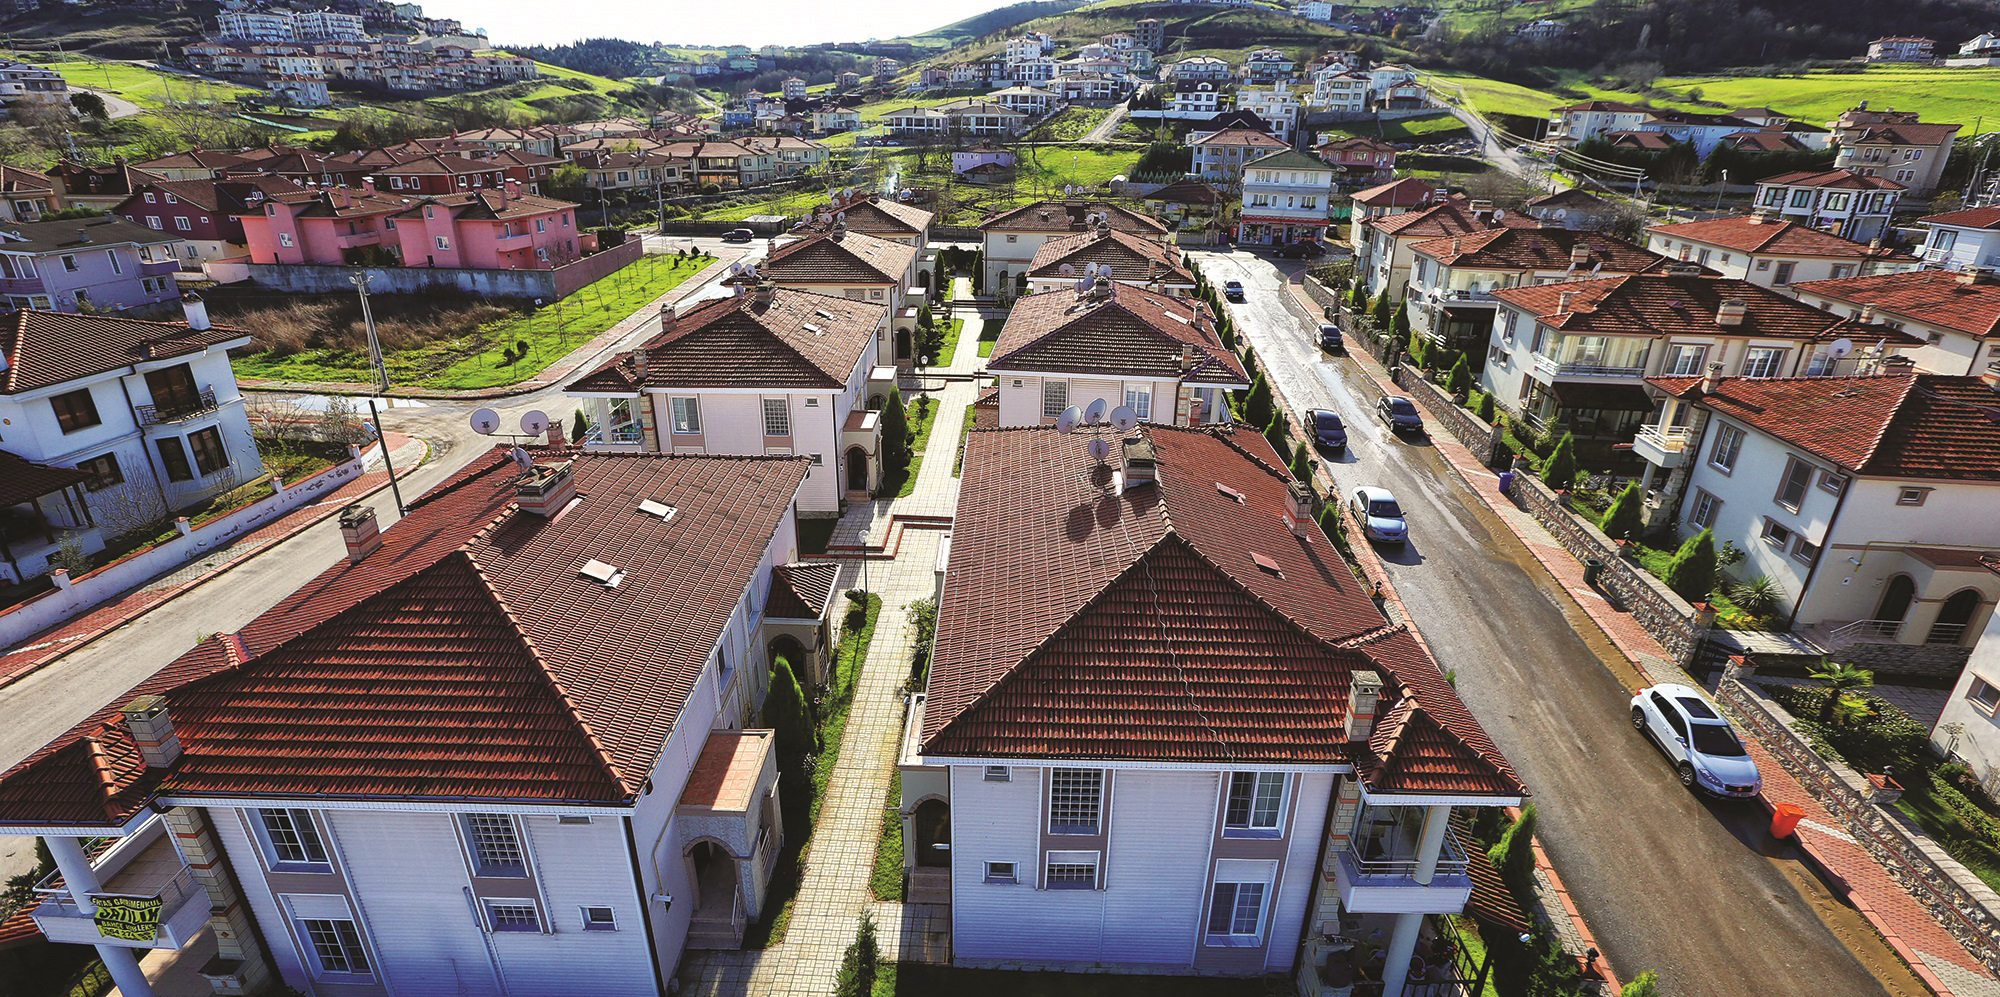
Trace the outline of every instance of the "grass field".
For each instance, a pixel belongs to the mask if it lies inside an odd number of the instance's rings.
[[[244,96],[261,96],[261,92],[227,84],[212,82],[123,63],[81,59],[72,59],[64,62],[40,63],[59,72],[73,85],[109,91],[143,108],[154,109],[164,107],[171,101],[225,101]],[[30,53],[18,53],[20,58],[33,58]]]
[[[1341,123],[1329,126],[1325,130],[1380,139],[1390,143],[1408,142],[1421,144],[1446,141],[1470,136],[1470,131],[1463,123],[1448,113],[1442,113],[1434,116],[1376,122],[1368,121]]]

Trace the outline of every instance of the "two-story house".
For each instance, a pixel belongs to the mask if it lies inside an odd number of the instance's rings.
[[[808,225],[815,230],[830,231],[834,224],[844,225],[846,231],[914,247],[921,253],[928,243],[935,213],[878,194],[865,194],[843,200],[838,198],[816,208]]]
[[[1365,264],[1357,253],[1356,271],[1366,282],[1367,293],[1372,297],[1385,293],[1392,299],[1403,298],[1415,260],[1413,248],[1417,243],[1440,238],[1469,235],[1505,227],[1538,228],[1541,224],[1529,216],[1506,212],[1483,200],[1469,201],[1457,196],[1402,212],[1377,214],[1355,222],[1360,238],[1366,242]]]
[[[1100,223],[1095,231],[1057,238],[1045,242],[1022,275],[1026,287],[1016,288],[1024,293],[1074,289],[1084,277],[1102,273],[1115,282],[1174,295],[1191,294],[1196,277],[1182,265],[1177,247],[1112,229],[1108,223]]]
[[[1500,289],[1663,270],[1672,261],[1610,235],[1555,228],[1498,228],[1463,236],[1452,236],[1415,243],[1411,248],[1415,260],[1407,292],[1407,313],[1413,330],[1444,346],[1484,350],[1492,331],[1498,303],[1492,293]]]
[[[378,252],[396,256],[403,250],[396,229],[396,217],[409,208],[411,200],[365,188],[332,187],[307,191],[306,196],[282,195],[267,198],[260,206],[239,216],[248,255],[252,263],[340,265],[378,257]]]
[[[1031,264],[1044,243],[1055,238],[1095,231],[1101,218],[1117,231],[1164,243],[1171,240],[1166,225],[1154,217],[1111,202],[1076,199],[1060,201],[1041,201],[992,214],[981,222],[983,286],[998,288],[1005,282],[1017,279]]]
[[[1893,180],[1844,169],[1825,171],[1792,171],[1758,181],[1755,206],[1850,240],[1864,241],[1887,237],[1891,219],[1905,186]]]
[[[1192,175],[1206,182],[1232,190],[1241,182],[1243,168],[1249,161],[1287,150],[1290,145],[1268,133],[1257,129],[1238,127],[1226,127],[1197,137],[1192,135],[1187,144],[1191,151]]]
[[[1657,378],[1650,382],[1667,396],[1657,428],[1683,434],[1681,485],[1663,503],[1678,501],[1677,526],[1688,533],[1711,528],[1717,541],[1731,540],[1746,556],[1728,572],[1735,578],[1767,577],[1784,593],[1784,614],[1796,630],[1840,659],[1871,665],[1870,656],[1896,653],[1883,645],[1944,645],[1961,656],[1983,628],[2000,592],[2000,578],[1979,563],[2000,548],[2000,525],[1982,512],[2000,501],[2000,427],[1989,414],[2000,401],[1993,378],[1898,373],[1809,379]]]
[[[1907,252],[1880,244],[1880,239],[1868,245],[1835,236],[1790,219],[1780,218],[1761,210],[1754,214],[1648,227],[1649,248],[1663,256],[1694,263],[1727,276],[1769,287],[1784,287],[1792,283],[1916,269],[1921,261]]]
[[[1551,109],[1547,133],[1549,141],[1574,144],[1601,137],[1613,132],[1634,130],[1652,113],[1652,109],[1618,101],[1593,100]]]
[[[254,161],[226,152],[197,148],[136,164],[134,168],[170,181],[193,181],[217,179],[233,173],[258,172]]]
[[[1172,92],[1165,97],[1162,110],[1165,116],[1180,119],[1210,119],[1223,109],[1221,88],[1216,82],[1205,80],[1192,80],[1172,84]]]
[[[1201,55],[1188,57],[1161,64],[1161,74],[1163,78],[1177,82],[1192,80],[1229,81],[1233,75],[1230,65],[1222,59],[1212,56]]]
[[[1917,112],[1898,112],[1893,109],[1871,111],[1864,100],[1829,124],[1838,152],[1833,166],[1866,176],[1888,178],[1921,196],[1935,190],[1962,124],[1922,124]]]
[[[825,232],[811,234],[772,251],[753,273],[731,278],[726,282],[747,288],[766,278],[785,288],[792,288],[883,305],[881,334],[893,342],[893,361],[907,365],[919,359],[913,352],[914,332],[923,296],[915,276],[921,251],[917,246],[849,231],[837,220]]]
[[[274,197],[300,199],[311,196],[307,190],[281,177],[251,176],[241,178],[174,180],[144,183],[112,212],[128,221],[178,237],[183,261],[214,260],[247,254],[247,242],[240,216],[261,211],[263,202]]]
[[[677,191],[686,184],[685,161],[656,152],[634,153],[607,152],[579,154],[572,161],[585,172],[585,185],[601,194],[634,192],[649,196],[665,191]]]
[[[1331,211],[1337,170],[1330,164],[1313,156],[1289,149],[1245,162],[1241,175],[1241,213],[1234,232],[1234,241],[1243,244],[1279,245],[1323,241]]]
[[[1244,57],[1240,73],[1247,83],[1267,83],[1290,79],[1297,67],[1297,62],[1279,49],[1267,47],[1254,50]]]
[[[1312,151],[1323,161],[1338,168],[1335,178],[1336,182],[1357,185],[1377,185],[1393,180],[1397,150],[1393,145],[1363,136],[1347,136],[1336,133],[1321,133],[1322,141]]]
[[[1930,38],[1911,36],[1887,36],[1869,41],[1864,60],[1873,63],[1900,62],[1915,62],[1928,63],[1933,61],[1935,40]]]
[[[694,181],[699,185],[716,184],[723,187],[753,186],[768,183],[776,176],[776,151],[747,142],[702,139],[666,143],[656,150],[672,157],[693,162]]]
[[[8,165],[0,165],[0,219],[10,223],[39,221],[45,215],[59,210],[55,182],[46,175]]]
[[[178,300],[176,247],[181,238],[113,216],[18,223],[0,232],[0,292],[5,294],[9,307],[67,312],[119,310],[144,308]]]
[[[1349,231],[1349,249],[1355,259],[1356,273],[1364,273],[1369,269],[1368,251],[1372,242],[1365,223],[1371,219],[1413,211],[1444,199],[1445,192],[1433,184],[1414,177],[1405,177],[1355,192],[1350,196],[1351,212]]]
[[[404,265],[518,270],[551,268],[580,256],[574,203],[524,193],[518,183],[509,182],[500,188],[424,196],[393,219]]]
[[[87,554],[103,548],[102,537],[131,529],[259,476],[263,468],[226,352],[251,342],[247,332],[211,326],[199,297],[189,296],[183,322],[156,322],[119,317],[18,310],[0,315],[0,426],[4,426],[6,451],[26,461],[82,473],[75,503],[45,504],[29,511],[42,522],[44,544],[16,540],[7,547],[5,571],[13,582],[42,575],[59,543],[58,530],[73,532]],[[5,507],[32,502],[9,490]]]
[[[1238,358],[1221,342],[1214,318],[1203,302],[1120,283],[1102,275],[1078,277],[1070,287],[1029,295],[1016,302],[999,336],[986,370],[998,376],[1000,426],[1050,425],[1070,406],[1083,410],[1100,401],[1106,411],[1125,405],[1138,420],[1178,425],[1200,425],[1228,420],[1227,391],[1247,389],[1249,380]]]
[[[1298,974],[1314,994],[1322,966],[1348,967],[1322,939],[1344,933],[1381,939],[1379,994],[1402,997],[1425,916],[1462,911],[1471,892],[1464,849],[1448,825],[1453,808],[1513,805],[1526,790],[1409,631],[1388,627],[1312,520],[1314,498],[1253,429],[1143,425],[1128,433],[1092,426],[1067,435],[1036,426],[970,433],[926,693],[913,701],[899,762],[913,890],[935,879],[948,894],[955,965],[1215,975]]]
[[[543,452],[517,464],[503,446],[478,456],[384,531],[366,506],[341,514],[349,555],[238,631],[209,637],[0,777],[0,828],[44,837],[58,865],[33,916],[55,942],[93,944],[124,994],[153,994],[134,957],[146,949],[183,950],[197,934],[214,936],[219,957],[202,968],[225,993],[288,989],[316,995],[444,989],[528,995],[573,994],[581,965],[602,994],[661,994],[688,948],[736,948],[749,921],[770,918],[770,877],[784,838],[772,731],[745,728],[767,691],[774,614],[789,632],[797,600],[777,595],[819,566],[798,564],[793,497],[805,474],[805,458]],[[668,604],[676,618],[663,628],[654,608]],[[277,725],[283,738],[249,736]]]
[[[1210,185],[1194,178],[1184,177],[1139,198],[1146,210],[1172,227],[1178,244],[1204,244],[1215,241],[1219,234],[1233,227],[1238,202],[1227,197]]]
[[[1372,85],[1370,78],[1365,74],[1354,71],[1343,65],[1334,64],[1315,72],[1310,101],[1311,106],[1329,112],[1358,115],[1367,111]]]
[[[395,164],[377,168],[374,172],[377,188],[400,194],[443,195],[499,187],[506,181],[505,168],[491,161],[467,159],[463,156],[434,154],[405,160]]]
[[[1300,112],[1300,101],[1285,83],[1273,83],[1267,88],[1243,87],[1236,93],[1236,107],[1256,114],[1270,125],[1270,134],[1288,145],[1292,140],[1295,125]]]
[[[2000,360],[2000,286],[1990,271],[1966,267],[1958,271],[1925,270],[1795,284],[1788,289],[1800,301],[1831,312],[1862,315],[1913,336],[1920,345],[1906,354],[1921,371],[1953,375],[1977,375]]]
[[[678,454],[803,455],[810,461],[797,501],[801,515],[837,515],[847,495],[868,496],[881,481],[879,405],[872,397],[871,373],[890,361],[882,331],[885,305],[776,286],[765,281],[736,296],[702,302],[677,315],[670,306],[661,311],[661,331],[636,349],[619,355],[563,389],[590,405],[591,427],[582,442],[591,451],[622,450]]]
[[[1954,270],[1970,266],[1984,267],[1990,270],[2000,268],[2000,207],[1971,208],[1931,215],[1918,219],[1917,224],[1927,232],[1919,251],[1925,266]]]
[[[1751,378],[1825,376],[1852,371],[1861,361],[1917,344],[1917,340],[1867,319],[1835,316],[1750,282],[1697,272],[1691,265],[1662,271],[1492,291],[1498,307],[1480,385],[1501,406],[1540,427],[1558,423],[1585,439],[1626,439],[1655,405],[1644,387],[1647,376],[1698,376],[1721,362],[1724,375]]]
[[[1028,115],[1030,119],[1042,117],[1053,109],[1056,99],[1055,95],[1048,90],[1032,86],[1018,85],[994,91],[987,95],[988,100]]]

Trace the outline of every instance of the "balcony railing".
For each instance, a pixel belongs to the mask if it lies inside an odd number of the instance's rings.
[[[1340,858],[1357,882],[1372,886],[1393,885],[1382,881],[1407,881],[1408,885],[1418,885],[1414,878],[1419,865],[1418,859],[1412,854],[1414,843],[1401,843],[1386,854],[1370,850],[1375,843],[1367,839],[1358,839]],[[1447,831],[1431,885],[1456,885],[1467,875],[1468,859],[1454,832]],[[1364,852],[1369,852],[1371,857],[1364,857]]]
[[[1564,362],[1548,356],[1538,354],[1534,357],[1533,373],[1544,380],[1556,377],[1586,377],[1639,379],[1646,374],[1643,354],[1637,358],[1640,362],[1632,366],[1607,364],[1599,360],[1588,362],[1573,361]]]
[[[1432,291],[1433,298],[1441,302],[1456,303],[1472,302],[1483,303],[1494,303],[1493,289],[1483,289],[1471,288],[1467,289],[1437,288]]]
[[[1690,438],[1690,431],[1684,427],[1663,427],[1649,423],[1638,432],[1638,438],[1664,452],[1677,453],[1684,449]]]
[[[140,425],[147,426],[168,424],[185,420],[213,410],[218,407],[213,388],[203,388],[192,398],[174,399],[149,405],[137,406],[135,410]]]
[[[169,258],[164,260],[142,260],[140,264],[140,272],[142,276],[155,276],[177,273],[180,267],[180,263],[178,259]]]
[[[622,425],[610,427],[599,425],[592,425],[587,429],[581,442],[586,446],[591,445],[634,446],[641,444],[641,429],[635,422]]]

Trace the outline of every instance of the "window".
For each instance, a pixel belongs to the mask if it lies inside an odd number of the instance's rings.
[[[156,203],[156,198],[154,193],[150,192],[145,192],[143,196],[144,203],[151,204]]]
[[[75,468],[92,476],[82,483],[87,491],[96,492],[121,484],[124,480],[121,469],[117,461],[115,453],[107,453],[77,463]]]
[[[1793,191],[1790,201],[1790,206],[1795,207],[1806,207],[1810,206],[1812,198],[1812,191],[1809,189],[1801,189]]]
[[[1206,933],[1212,942],[1223,939],[1255,939],[1260,932],[1266,888],[1266,884],[1259,882],[1242,883],[1232,882],[1217,882],[1213,889]]]
[[[1068,407],[1067,396],[1067,381],[1050,379],[1043,382],[1043,394],[1042,413],[1044,418],[1056,418]]]
[[[1780,375],[1786,350],[1779,348],[1751,348],[1747,351],[1742,370],[1742,376],[1761,378],[1776,377]]]
[[[1008,766],[1000,765],[990,765],[985,767],[982,781],[993,782],[1011,782],[1011,771]]]
[[[61,257],[61,261],[66,272],[74,273],[80,269],[77,259],[73,254],[66,254]]]
[[[870,297],[875,300],[882,300],[884,296],[884,291],[879,288],[870,289]]]
[[[1765,518],[1761,536],[1764,541],[1781,550],[1785,549],[1791,541],[1794,535],[1793,531],[1771,519]]]
[[[762,400],[764,432],[767,437],[786,437],[791,436],[788,399],[783,398],[767,398]]]
[[[987,861],[985,865],[984,882],[988,884],[1003,885],[1012,885],[1017,883],[1016,863],[1010,862]]]
[[[1796,267],[1796,263],[1791,261],[1777,263],[1773,281],[1774,285],[1781,286],[1788,285],[1791,281],[1792,275]]]
[[[1798,536],[1795,540],[1792,548],[1791,555],[1794,559],[1809,565],[1817,561],[1821,547],[1808,541],[1802,536]]]
[[[211,426],[196,431],[187,438],[194,453],[196,464],[204,476],[213,474],[230,465],[229,455],[222,442],[218,427]]]
[[[312,951],[313,958],[320,974],[343,974],[364,975],[370,972],[368,960],[353,921],[345,919],[302,919],[298,923]]]
[[[1688,521],[1694,526],[1705,529],[1713,526],[1722,503],[1716,496],[1704,490],[1697,488],[1689,506]]]
[[[542,233],[546,232],[546,219],[542,218],[537,218],[535,221],[535,231],[538,233]]]
[[[1899,489],[1896,504],[1900,506],[1921,506],[1925,504],[1928,494],[1932,489],[1928,487],[1905,487]]]
[[[284,233],[280,232],[278,236],[279,245],[283,247],[292,247],[294,244],[292,235],[289,233]]]
[[[1225,836],[1274,836],[1278,833],[1285,795],[1286,777],[1283,773],[1231,773],[1225,812]]]
[[[1845,192],[1837,192],[1828,195],[1824,205],[1826,211],[1843,211],[1847,210],[1850,198],[1849,194]]]
[[[581,908],[582,928],[586,931],[616,931],[617,927],[614,908],[607,906],[586,906]]]
[[[511,818],[503,814],[476,813],[464,815],[463,824],[476,875],[485,876],[520,877],[526,875],[525,861],[517,831]]]
[[[327,867],[328,857],[309,811],[301,809],[264,809],[257,811],[263,842],[266,846],[266,859],[273,869],[288,871],[287,867],[310,866]]]
[[[101,419],[89,389],[80,389],[51,397],[50,402],[63,433],[67,434],[101,424]]]
[[[2000,689],[1975,676],[1968,690],[1968,699],[1977,707],[1990,714],[2000,708]]]
[[[1049,831],[1053,834],[1095,834],[1099,832],[1103,773],[1098,769],[1051,769],[1049,804]]]
[[[1797,512],[1814,475],[1814,469],[1812,465],[1793,457],[1788,459],[1775,499],[1778,504],[1792,511]]]
[[[670,400],[672,432],[676,434],[700,434],[702,430],[698,398],[689,397],[677,397]]]
[[[191,225],[189,219],[185,217],[175,217],[174,220],[176,229],[180,231],[191,231]]]
[[[1707,347],[1705,344],[1674,344],[1669,346],[1668,354],[1663,374],[1669,376],[1697,376],[1703,373]]]
[[[1731,472],[1744,440],[1744,431],[1734,426],[1723,425],[1718,427],[1717,439],[1710,458],[1711,465],[1725,472]]]
[[[1822,471],[1818,478],[1818,485],[1820,489],[1836,496],[1843,494],[1849,480],[1848,476],[1830,471]]]
[[[1767,271],[1770,269],[1772,260],[1767,259],[1757,260],[1755,267],[1756,271]]]
[[[1503,341],[1510,346],[1514,341],[1519,313],[1509,310],[1502,321],[1502,327]]]
[[[450,245],[449,238],[445,236],[437,236],[435,239],[435,247],[439,250],[450,250]]]
[[[1835,265],[1831,267],[1831,279],[1841,279],[1846,278],[1852,275],[1854,269],[1853,265]]]
[[[154,216],[148,215],[145,220],[148,227],[154,230],[162,230],[162,224],[159,216]]]
[[[1098,853],[1086,851],[1052,851],[1047,854],[1045,869],[1045,888],[1052,890],[1090,890],[1098,888]]]
[[[1152,390],[1150,385],[1126,386],[1124,393],[1124,404],[1132,409],[1136,417],[1141,421],[1150,421],[1151,409],[1151,398]]]
[[[502,902],[489,900],[484,902],[489,930],[494,933],[505,932],[539,932],[541,928],[534,903]]]

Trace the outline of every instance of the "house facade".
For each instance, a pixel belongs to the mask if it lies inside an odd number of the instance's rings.
[[[1768,287],[1783,287],[1793,283],[1917,269],[1921,261],[1907,252],[1873,244],[1858,243],[1761,211],[1755,214],[1648,227],[1648,247],[1662,256],[1693,263],[1724,275]]]
[[[1355,256],[1356,273],[1364,276],[1369,297],[1387,293],[1391,299],[1403,298],[1415,260],[1413,247],[1422,241],[1455,236],[1464,236],[1505,227],[1538,228],[1540,223],[1525,215],[1512,215],[1484,200],[1470,201],[1453,197],[1400,212],[1376,214],[1354,221],[1363,248]]]
[[[1025,272],[1026,292],[1039,294],[1045,291],[1074,290],[1083,278],[1101,273],[1114,282],[1176,296],[1192,293],[1196,277],[1181,264],[1179,250],[1173,245],[1113,230],[1108,223],[1100,223],[1094,231],[1051,239],[1043,244]]]
[[[113,216],[20,223],[0,233],[0,284],[10,308],[68,312],[118,310],[156,306],[178,300],[176,247],[181,238]]]
[[[1875,39],[1868,43],[1865,60],[1871,63],[1917,62],[1926,63],[1933,61],[1935,40],[1930,38],[1909,36],[1894,36]]]
[[[1906,185],[1879,176],[1843,169],[1827,171],[1799,171],[1784,173],[1757,182],[1756,207],[1851,240],[1866,241],[1886,237],[1894,211]]]
[[[520,184],[509,182],[496,189],[412,198],[386,195],[365,189],[333,188],[304,200],[271,198],[262,203],[262,210],[240,215],[251,262],[261,264],[345,265],[386,254],[404,265],[496,269],[549,269],[580,256],[574,204],[523,192]]]
[[[1875,321],[1913,337],[1920,345],[1906,353],[1919,370],[1941,374],[1978,375],[2000,359],[2000,285],[1991,273],[1974,268],[1956,271],[1926,270],[1796,284],[1787,290],[1802,302],[1832,312],[1856,317],[1865,314]]]
[[[1099,218],[1118,231],[1163,243],[1171,241],[1166,225],[1156,218],[1111,202],[1078,200],[1042,201],[991,215],[981,222],[983,282],[984,287],[998,288],[1015,279],[1028,268],[1043,245],[1049,240],[1097,230]]]
[[[1300,112],[1300,102],[1284,83],[1274,83],[1268,88],[1243,87],[1236,93],[1236,108],[1254,113],[1270,124],[1270,135],[1287,144],[1292,141],[1295,124]]]
[[[1926,266],[1950,270],[1977,267],[2000,270],[2000,207],[1962,209],[1919,218],[1917,224],[1927,232],[1918,252]]]
[[[12,166],[0,165],[0,219],[10,223],[40,221],[43,215],[59,210],[55,183],[46,175]]]
[[[1274,245],[1323,241],[1325,229],[1332,210],[1336,169],[1322,160],[1290,149],[1244,163],[1241,176],[1241,213],[1233,235],[1236,243]]]
[[[178,237],[182,261],[209,261],[246,254],[247,242],[240,216],[261,211],[264,201],[274,198],[307,198],[311,193],[290,181],[275,177],[248,177],[240,179],[203,179],[144,183],[112,212],[134,224]]]
[[[1548,131],[1549,140],[1573,144],[1604,136],[1613,132],[1634,130],[1652,113],[1652,109],[1615,101],[1594,100],[1557,108],[1551,110]]]
[[[1483,350],[1488,344],[1499,304],[1492,292],[1502,289],[1663,270],[1670,260],[1609,235],[1551,228],[1526,229],[1503,228],[1418,242],[1410,248],[1415,258],[1405,303],[1411,328],[1436,343],[1458,349]]]
[[[1941,757],[1967,764],[1982,785],[1992,786],[2000,766],[2000,696],[2000,642],[2000,613],[1989,616],[1931,733],[1931,744]],[[2000,557],[1989,555],[1980,559],[1986,569],[2000,574]]]
[[[1234,188],[1241,183],[1243,167],[1250,161],[1284,151],[1289,148],[1287,143],[1264,131],[1242,127],[1226,127],[1197,137],[1192,135],[1187,143],[1191,151],[1192,173],[1196,178],[1221,187]]]
[[[924,293],[918,290],[917,263],[921,251],[916,246],[846,230],[844,223],[835,220],[822,232],[816,232],[771,252],[753,273],[730,278],[724,282],[747,290],[766,278],[782,288],[794,288],[883,306],[881,334],[893,345],[894,363],[913,364],[919,359],[914,352],[914,332]]]
[[[32,512],[45,524],[44,544],[14,540],[7,543],[4,571],[13,582],[44,575],[64,533],[73,535],[86,554],[102,550],[104,538],[137,527],[262,475],[262,464],[226,351],[250,344],[249,333],[211,326],[199,298],[190,297],[182,323],[18,309],[0,316],[0,425],[6,426],[6,452],[33,464],[74,469],[83,475],[74,502],[44,504]],[[9,490],[7,506],[30,504]]]
[[[1837,170],[1850,170],[1864,176],[1886,178],[1923,196],[1935,189],[1962,125],[1954,124],[1927,124],[1920,121],[1918,113],[1868,109],[1865,100],[1829,124],[1838,150],[1834,165]]]

